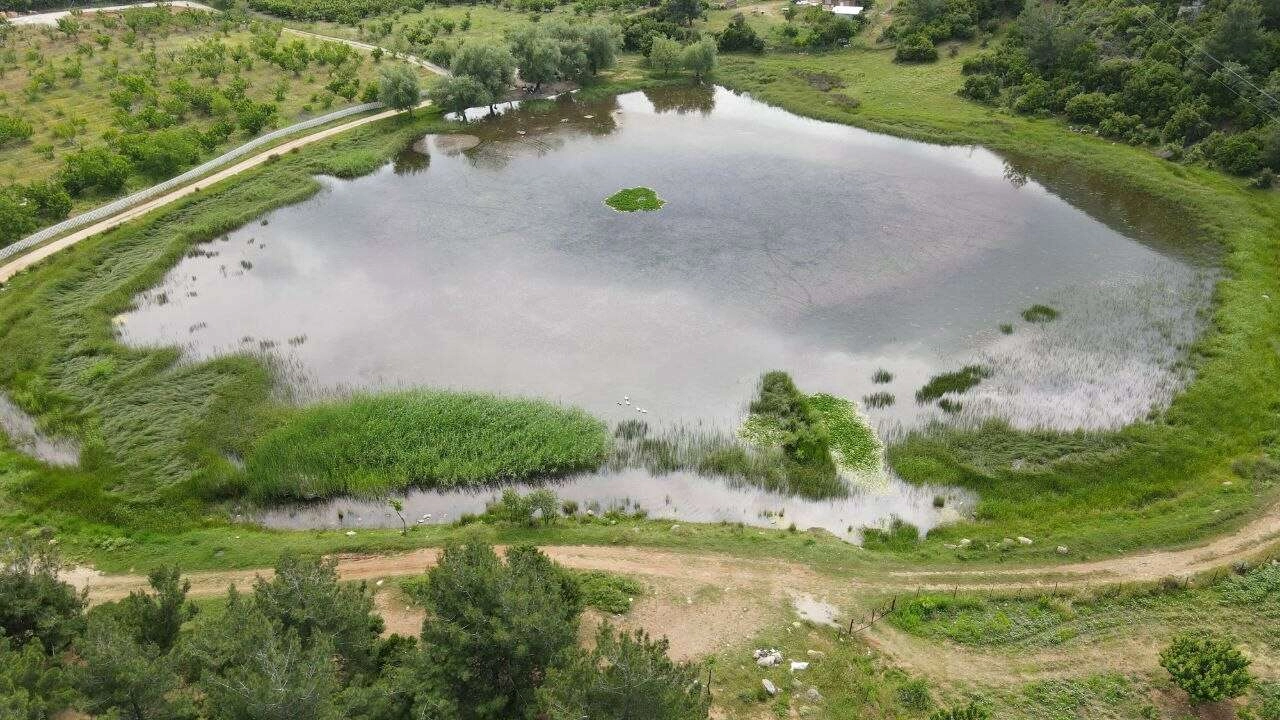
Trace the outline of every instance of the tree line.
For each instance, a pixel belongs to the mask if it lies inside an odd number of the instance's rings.
[[[0,717],[39,720],[70,710],[125,720],[185,719],[254,720],[334,719],[493,720],[538,719],[699,720],[707,716],[709,701],[700,666],[670,660],[666,640],[601,626],[590,650],[577,643],[584,596],[574,576],[533,547],[513,547],[502,560],[490,546],[474,541],[450,545],[414,591],[428,613],[417,638],[384,634],[384,621],[374,610],[373,588],[365,583],[340,583],[332,561],[289,555],[280,558],[270,579],[259,578],[245,591],[231,587],[219,603],[200,608],[187,597],[191,586],[175,567],[162,567],[149,574],[150,590],[134,592],[122,600],[88,608],[85,595],[58,578],[58,560],[45,539],[13,541],[0,569]]]
[[[1203,161],[1233,175],[1254,176],[1260,186],[1270,186],[1275,171],[1280,171],[1280,3],[1275,0],[1214,0],[1181,8],[1177,2],[1129,4],[1098,0],[1074,0],[1061,4],[1027,3],[1011,27],[1005,42],[965,60],[963,95],[980,102],[1004,105],[1021,114],[1062,116],[1103,136],[1130,144],[1159,146],[1166,157],[1175,160]],[[931,7],[935,0],[910,0],[910,7],[922,20],[921,7]]]

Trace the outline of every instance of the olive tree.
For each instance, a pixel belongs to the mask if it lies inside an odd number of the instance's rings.
[[[713,71],[716,63],[717,49],[715,42],[710,38],[705,37],[698,41],[684,48],[682,58],[683,66],[692,73],[696,79],[701,80],[709,76]]]
[[[452,58],[450,67],[455,76],[473,77],[488,93],[490,104],[494,103],[506,93],[514,81],[516,62],[511,52],[504,47],[480,41],[468,41],[461,46]]]
[[[429,89],[428,96],[432,103],[447,112],[455,113],[461,121],[466,121],[465,109],[492,104],[493,97],[477,79],[467,76],[451,76],[440,80]]]
[[[412,69],[405,65],[383,66],[379,73],[378,98],[385,106],[398,110],[410,110],[419,103],[421,95],[418,77]]]
[[[648,65],[660,75],[669,76],[676,74],[683,64],[683,51],[679,43],[667,37],[654,35],[652,44],[648,59]]]

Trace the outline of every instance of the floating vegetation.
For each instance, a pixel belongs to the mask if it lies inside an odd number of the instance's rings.
[[[936,375],[923,387],[916,394],[917,403],[924,403],[931,402],[940,398],[947,393],[962,393],[979,384],[982,380],[990,377],[992,372],[990,368],[980,365],[969,365],[957,371]]]
[[[809,403],[819,414],[828,431],[834,461],[839,467],[860,471],[871,471],[880,467],[881,445],[874,431],[857,410],[853,402],[827,394],[815,394],[808,397]]]
[[[964,406],[960,403],[950,398],[943,398],[938,403],[938,407],[946,413],[951,414],[958,413]]]
[[[658,197],[655,191],[645,186],[620,190],[605,200],[606,205],[620,212],[655,211],[663,207],[665,201]]]
[[[882,408],[889,407],[895,404],[896,398],[894,394],[882,391],[867,395],[862,398],[863,403],[866,407],[875,408]]]
[[[1045,323],[1053,321],[1059,317],[1059,312],[1055,309],[1049,306],[1041,304],[1035,304],[1023,311],[1022,316],[1025,321],[1033,323]]]
[[[891,382],[894,376],[890,371],[880,368],[873,373],[872,379],[873,383],[880,384],[885,384]]]
[[[1012,334],[1014,329],[1012,324],[1008,323],[1003,323],[998,326],[1001,333],[1005,335],[1009,335]]]

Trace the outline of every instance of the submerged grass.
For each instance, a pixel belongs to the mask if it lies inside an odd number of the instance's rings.
[[[1049,306],[1041,304],[1036,304],[1022,311],[1021,315],[1024,320],[1031,323],[1045,323],[1050,322],[1058,318],[1060,313],[1055,309]]]
[[[977,385],[983,380],[991,376],[991,369],[981,365],[969,365],[957,371],[939,374],[931,378],[921,389],[917,391],[915,396],[918,403],[927,403],[938,399],[948,393],[963,393]]]
[[[280,426],[266,433],[248,459],[246,471],[247,493],[258,500],[309,499],[344,494],[367,496],[412,488],[446,488],[560,475],[597,468],[605,459],[610,443],[603,423],[584,412],[541,401],[456,392],[417,391],[378,395],[364,395],[290,411]]]

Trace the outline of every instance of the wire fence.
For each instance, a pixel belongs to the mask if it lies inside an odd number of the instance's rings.
[[[20,254],[49,240],[71,231],[113,216],[197,179],[281,138],[340,119],[384,107],[381,102],[373,102],[350,107],[304,121],[263,135],[240,146],[168,180],[55,224],[0,249],[0,261]]]

